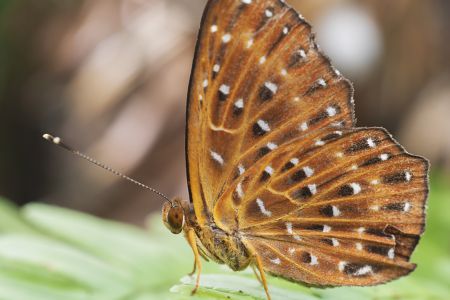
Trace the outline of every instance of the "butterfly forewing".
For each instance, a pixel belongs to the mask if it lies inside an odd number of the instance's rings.
[[[409,272],[415,268],[408,260],[423,230],[425,201],[427,196],[427,164],[424,159],[407,154],[384,129],[372,128],[354,128],[352,85],[334,69],[315,43],[310,25],[282,0],[210,0],[203,16],[190,83],[187,116],[187,153],[189,188],[198,223],[202,226],[214,223],[226,232],[238,232],[249,249],[262,258],[265,270],[283,277],[316,285],[369,285],[385,282]]]
[[[351,84],[337,73],[328,62],[327,58],[320,54],[312,38],[310,26],[291,8],[279,1],[236,1],[210,1],[206,8],[199,37],[190,86],[187,125],[188,130],[187,151],[191,194],[198,195],[199,200],[196,206],[196,213],[203,216],[212,211],[215,204],[229,182],[238,174],[249,168],[260,158],[260,154],[318,128],[332,125],[339,126],[349,126],[353,125],[352,92]],[[250,153],[258,147],[258,154]]]

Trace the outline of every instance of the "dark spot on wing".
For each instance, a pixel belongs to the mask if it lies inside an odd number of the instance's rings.
[[[328,217],[332,217],[334,215],[333,212],[333,207],[330,205],[328,205],[320,209],[320,213],[323,215],[327,216]]]
[[[307,186],[295,191],[292,195],[292,197],[298,200],[304,200],[311,197],[313,195],[309,187]]]
[[[354,189],[349,185],[345,185],[341,187],[338,193],[339,195],[343,197],[348,196],[350,196],[354,194]]]

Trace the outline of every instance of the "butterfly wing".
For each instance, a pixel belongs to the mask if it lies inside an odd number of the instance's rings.
[[[210,0],[207,5],[202,21],[190,83],[187,113],[187,140],[186,147],[190,196],[199,223],[204,224],[214,219],[224,230],[236,228],[234,206],[223,195],[230,184],[248,168],[269,152],[281,145],[317,129],[330,126],[350,127],[354,124],[352,99],[353,91],[351,84],[332,67],[326,57],[321,54],[314,42],[310,26],[296,12],[281,1],[240,0],[226,1]]]
[[[390,136],[384,129],[372,129],[357,128],[338,131],[321,130],[316,137],[303,139],[281,147],[266,157],[265,161],[251,169],[245,176],[240,188],[246,192],[238,212],[240,231],[245,241],[262,259],[266,270],[280,276],[314,285],[371,285],[385,282],[409,273],[416,267],[408,260],[424,229],[425,215],[425,203],[428,191],[427,182],[428,164],[424,159],[407,154]],[[273,171],[269,177],[265,172],[264,165],[272,165]],[[299,158],[297,164],[291,164],[291,157]]]
[[[202,22],[190,85],[187,115],[187,154],[189,186],[196,216],[200,225],[211,222],[227,232],[239,232],[250,249],[262,258],[265,271],[290,279],[316,285],[369,285],[384,282],[408,273],[415,268],[408,260],[423,230],[425,202],[427,195],[427,163],[424,159],[409,155],[382,129],[354,129],[352,85],[337,72],[316,45],[309,25],[296,12],[281,1],[271,0],[251,0],[213,1],[208,2]]]

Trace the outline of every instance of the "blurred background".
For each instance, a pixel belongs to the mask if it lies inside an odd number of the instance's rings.
[[[187,87],[197,32],[205,1],[179,0],[77,0],[0,0],[0,194],[20,204],[37,201],[55,204],[130,223],[141,224],[150,212],[161,209],[161,199],[44,142],[41,137],[42,133],[49,132],[64,138],[66,142],[172,197],[178,195],[187,197],[184,155],[184,124]],[[450,41],[450,2],[446,0],[412,1],[405,0],[289,0],[313,25],[319,43],[337,67],[355,86],[356,113],[359,126],[384,126],[411,152],[431,159],[433,172],[442,173],[446,182],[450,184]]]

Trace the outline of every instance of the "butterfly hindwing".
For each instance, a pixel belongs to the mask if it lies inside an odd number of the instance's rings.
[[[239,227],[247,243],[264,259],[265,268],[276,275],[295,279],[315,285],[369,285],[385,282],[408,273],[414,269],[414,265],[408,262],[424,228],[425,216],[425,203],[428,191],[426,182],[428,165],[424,159],[407,154],[383,129],[356,129],[340,131],[334,139],[321,143],[326,139],[310,140],[310,148],[299,148],[295,156],[300,158],[295,166],[281,163],[273,172],[271,179],[267,184],[261,185],[245,198],[239,212]],[[300,257],[290,256],[290,252],[303,253]],[[314,257],[307,262],[301,260],[303,256]]]
[[[373,246],[368,246],[364,249],[360,251],[356,250],[348,250],[326,249],[327,245],[322,241],[305,238],[304,242],[295,243],[283,241],[256,239],[249,239],[249,240],[256,252],[260,254],[266,271],[275,275],[280,276],[286,279],[304,283],[314,286],[329,286],[352,285],[360,286],[373,285],[387,282],[398,277],[406,275],[415,269],[415,265],[401,261],[395,261],[385,257],[376,256],[370,253],[365,249],[374,249],[375,251],[391,253],[393,246],[384,244],[381,246],[377,244]],[[337,247],[342,247],[347,244],[343,243]],[[358,253],[365,251],[367,253]]]

